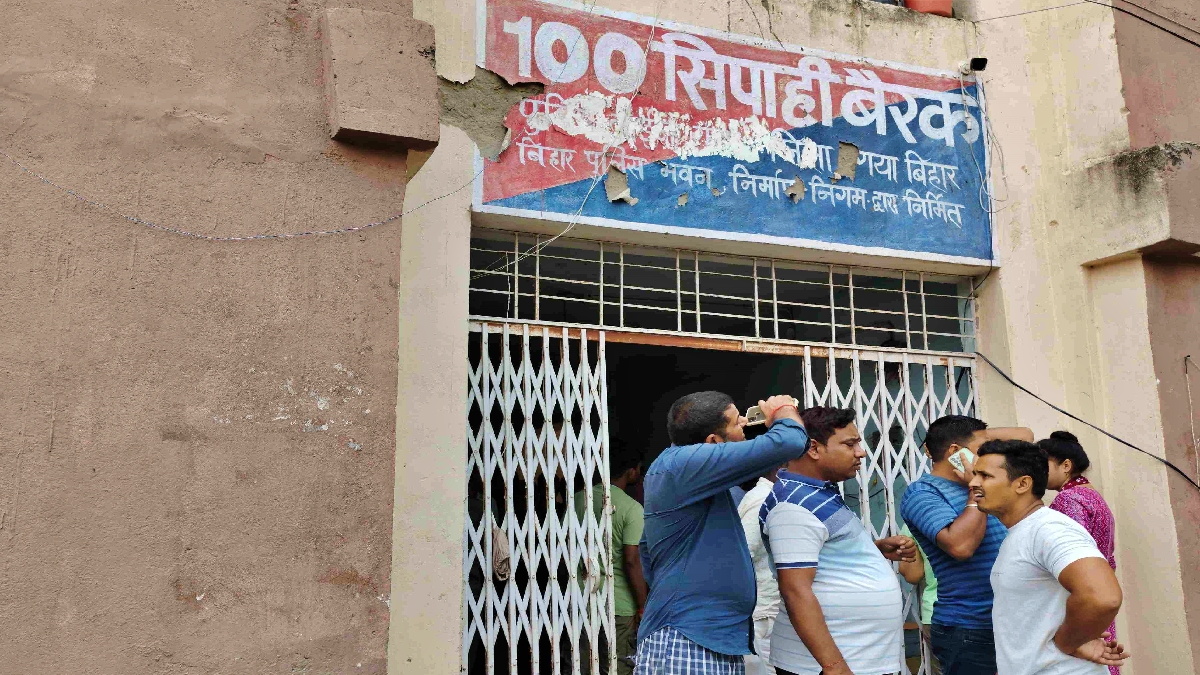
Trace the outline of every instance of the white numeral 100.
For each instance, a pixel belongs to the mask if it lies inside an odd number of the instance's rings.
[[[532,18],[527,16],[515,22],[503,21],[503,32],[517,36],[518,58],[518,72],[521,77],[532,77],[532,65],[535,60],[538,69],[545,78],[554,83],[569,83],[577,80],[587,73],[590,59],[588,42],[576,27],[562,22],[545,22],[539,26],[536,35],[532,35]],[[635,40],[621,33],[607,32],[597,40],[594,51],[594,72],[599,83],[613,93],[622,94],[635,92],[646,76],[646,62],[645,53]],[[618,52],[622,54],[625,66],[624,71],[618,74],[613,67],[613,55]],[[562,43],[567,57],[561,62],[554,54],[554,43]]]

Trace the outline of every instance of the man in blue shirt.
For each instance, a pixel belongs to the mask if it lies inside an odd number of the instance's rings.
[[[746,421],[728,395],[710,391],[687,395],[674,402],[668,414],[668,433],[672,443],[651,465],[644,475],[645,523],[640,547],[643,569],[650,591],[639,630],[639,645],[635,675],[673,675],[689,671],[714,675],[743,675],[743,655],[750,654],[750,623],[756,600],[755,574],[741,523],[728,490],[802,455],[809,441],[791,396],[774,396],[758,403],[771,429],[752,441],[746,441],[743,431]]]
[[[991,570],[1008,529],[998,520],[979,511],[975,493],[966,487],[973,477],[973,453],[985,442],[991,440],[1033,440],[1032,430],[1025,428],[989,428],[983,421],[967,416],[945,416],[931,424],[926,435],[925,449],[933,462],[931,471],[908,487],[901,501],[900,514],[927,557],[938,581],[938,595],[931,622],[931,647],[944,675],[994,675],[997,670],[992,618],[993,595],[990,580]],[[960,454],[963,470],[957,470],[950,460],[964,450],[971,452]]]

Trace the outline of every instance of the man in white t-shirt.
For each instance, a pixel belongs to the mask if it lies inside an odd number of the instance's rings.
[[[1036,445],[1023,441],[990,441],[980,447],[969,487],[976,491],[979,509],[997,517],[1009,530],[989,577],[995,596],[992,613],[999,675],[1107,675],[1106,666],[1120,666],[1129,655],[1105,632],[1119,610],[1123,596],[1115,575],[1087,530],[1069,518],[1042,505],[1048,478],[1047,455]]]
[[[865,455],[853,411],[816,406],[800,413],[811,440],[808,450],[777,473],[777,481],[759,511],[760,524],[785,606],[775,621],[768,659],[779,675],[884,675],[903,671],[903,599],[898,579],[888,559],[915,561],[916,543],[901,535],[875,541],[859,519],[843,502],[836,483],[856,476]]]
[[[778,466],[757,479],[756,483],[744,496],[737,506],[738,514],[745,532],[749,551],[754,568],[757,587],[756,605],[752,615],[752,642],[755,654],[745,656],[746,675],[776,675],[775,669],[769,665],[770,647],[774,622],[781,606],[780,595],[763,541],[759,521],[759,512],[763,503],[774,487]]]

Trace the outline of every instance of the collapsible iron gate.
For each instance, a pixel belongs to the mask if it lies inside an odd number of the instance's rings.
[[[468,436],[468,512],[464,527],[463,666],[467,675],[597,675],[613,632],[609,509],[596,518],[591,508],[575,509],[575,494],[582,492],[588,505],[598,489],[608,505],[608,429],[604,351],[605,331],[503,321],[471,324]],[[898,532],[897,503],[906,486],[928,470],[928,460],[919,446],[930,421],[947,414],[975,414],[977,403],[973,358],[960,354],[776,343],[766,345],[748,340],[741,343],[746,351],[765,351],[803,360],[803,404],[854,408],[868,454],[857,478],[842,485],[847,502],[877,538]],[[915,592],[907,593],[905,613],[910,621],[916,620]],[[927,652],[918,673],[930,675]],[[627,341],[635,334],[618,332]]]
[[[468,515],[465,526],[463,664],[468,673],[599,673],[599,660],[613,634],[611,535],[608,507],[598,521],[592,508],[576,511],[574,494],[582,492],[590,506],[594,490],[601,490],[608,505],[608,441],[603,333],[589,342],[587,331],[562,328],[474,324],[470,350],[468,489]],[[506,548],[510,558],[508,574],[496,573],[497,547]]]

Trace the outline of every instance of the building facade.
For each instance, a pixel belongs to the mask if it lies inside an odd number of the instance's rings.
[[[870,455],[844,495],[876,534],[897,532],[896,499],[928,467],[919,446],[926,425],[942,413],[975,414],[995,424],[1073,430],[1093,457],[1091,477],[1117,514],[1118,573],[1126,594],[1117,629],[1134,654],[1126,673],[1196,673],[1200,651],[1200,495],[1181,475],[1019,392],[977,352],[1028,389],[1200,479],[1196,434],[1200,341],[1200,105],[1187,86],[1200,72],[1200,18],[1184,0],[1144,2],[1153,11],[1045,1],[957,2],[953,19],[862,0],[763,2],[452,0],[332,5],[295,0],[194,6],[24,6],[5,27],[0,95],[5,321],[0,467],[0,672],[598,673],[612,627],[606,516],[574,511],[575,494],[607,489],[608,452],[617,442],[661,450],[665,404],[690,389],[724,388],[744,405],[771,391],[857,410]]]

